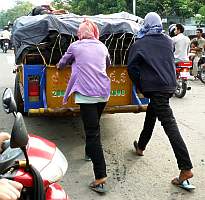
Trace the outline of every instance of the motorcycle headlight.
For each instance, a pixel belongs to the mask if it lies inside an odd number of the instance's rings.
[[[47,180],[51,183],[59,181],[64,175],[66,173],[68,166],[67,160],[66,159],[62,152],[56,147],[56,150],[53,157],[51,161],[41,172],[41,175],[45,181],[45,179]]]

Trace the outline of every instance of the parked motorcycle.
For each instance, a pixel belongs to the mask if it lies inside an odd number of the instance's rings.
[[[201,82],[205,84],[205,55],[202,55],[202,56],[199,61],[198,64],[198,72],[197,77],[200,81],[201,79]]]
[[[2,42],[2,49],[4,53],[7,53],[7,51],[9,48],[9,42],[11,42],[7,39],[3,39]]]
[[[6,141],[3,145],[3,152],[0,156],[0,178],[5,178],[13,180],[21,183],[23,187],[21,194],[20,200],[70,200],[70,199],[63,189],[57,182],[63,177],[66,172],[68,165],[67,161],[62,152],[58,149],[54,143],[36,135],[28,134],[26,128],[23,117],[17,110],[16,105],[11,89],[7,88],[3,94],[2,100],[4,109],[6,113],[13,113],[15,118],[10,141]]]
[[[192,61],[183,62],[179,61],[181,62],[176,63],[176,75],[177,85],[175,93],[175,96],[179,98],[183,98],[185,95],[187,90],[191,90],[191,87],[188,86],[188,79],[190,76],[190,69],[192,66]]]

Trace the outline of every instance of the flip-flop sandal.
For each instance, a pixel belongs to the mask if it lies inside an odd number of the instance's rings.
[[[97,184],[96,186],[95,182],[91,182],[93,183],[90,183],[89,187],[91,187],[89,188],[96,192],[101,193],[106,193],[108,191],[106,187],[105,188],[105,184]]]
[[[194,185],[190,184],[189,180],[180,181],[178,177],[177,177],[172,180],[172,184],[173,184],[179,187],[188,191],[191,191],[195,189],[196,187]]]

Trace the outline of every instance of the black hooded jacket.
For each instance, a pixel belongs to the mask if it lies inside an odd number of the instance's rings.
[[[130,77],[134,83],[139,82],[140,86],[141,93],[151,92],[174,93],[176,86],[176,71],[175,67],[173,49],[173,45],[172,41],[170,37],[164,34],[156,34],[154,35],[147,35],[142,38],[137,40],[132,46],[129,52],[128,63],[128,73]]]

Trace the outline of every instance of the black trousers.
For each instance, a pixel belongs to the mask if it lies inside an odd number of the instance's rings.
[[[100,121],[101,115],[105,107],[106,103],[102,102],[104,103],[86,104],[80,104],[80,111],[82,120],[84,125],[84,129],[86,138],[86,144],[85,149],[86,153],[91,159],[93,164],[93,168],[95,176],[95,179],[100,179],[106,177],[107,177],[106,170],[106,165],[105,161],[102,147],[101,143],[100,130]]]
[[[145,96],[151,99],[147,109],[144,124],[144,126],[139,139],[138,143],[138,147],[143,150],[147,147],[146,146],[151,138],[155,124],[157,117],[163,127],[165,132],[168,137],[174,152],[176,159],[177,159],[178,167],[181,170],[188,170],[192,168],[193,167],[190,158],[187,148],[181,136],[175,119],[173,115],[172,109],[171,109],[169,104],[169,100],[172,95],[173,94],[165,93],[146,93]]]

